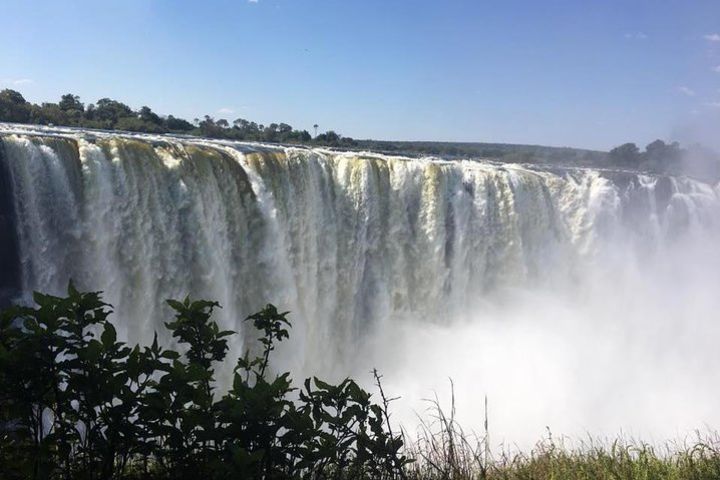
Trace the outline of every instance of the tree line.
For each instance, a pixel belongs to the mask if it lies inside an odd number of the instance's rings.
[[[6,89],[0,92],[0,121],[18,123],[64,126],[160,134],[169,133],[193,135],[219,139],[294,144],[318,145],[350,149],[359,149],[406,155],[435,155],[452,158],[484,158],[513,163],[530,163],[595,167],[617,167],[663,174],[686,174],[712,181],[720,180],[720,162],[718,153],[699,145],[683,148],[676,142],[667,143],[659,139],[647,145],[644,152],[634,143],[626,143],[606,152],[563,147],[467,142],[444,142],[361,140],[343,136],[332,130],[313,136],[306,130],[299,130],[286,123],[261,124],[241,118],[231,121],[205,116],[191,121],[171,115],[161,116],[145,105],[136,111],[124,103],[104,97],[94,103],[84,104],[77,95],[66,94],[56,103],[31,104],[17,91]]]
[[[313,137],[307,130],[298,130],[286,123],[273,123],[265,125],[239,118],[231,122],[225,119],[216,119],[208,115],[191,121],[171,115],[161,116],[145,105],[137,111],[119,101],[101,97],[97,102],[85,105],[78,96],[70,93],[63,95],[57,103],[48,103],[34,104],[27,101],[19,91],[5,89],[0,92],[0,121],[17,123],[62,126],[161,134],[166,133],[187,134],[222,139],[267,142],[313,144],[337,147],[354,147],[358,143],[352,138],[343,136],[331,130]]]
[[[66,298],[35,293],[36,307],[14,306],[0,313],[0,477],[7,479],[229,479],[299,479],[402,478],[409,459],[402,455],[403,439],[390,428],[387,399],[375,374],[382,401],[376,402],[350,378],[334,385],[313,377],[294,387],[289,373],[272,373],[270,358],[277,343],[289,337],[287,314],[270,305],[245,319],[259,336],[254,355],[247,353],[236,361],[231,385],[227,391],[218,390],[215,368],[225,360],[232,331],[222,331],[211,318],[218,303],[200,300],[168,301],[176,316],[165,325],[179,346],[178,351],[160,346],[156,336],[151,345],[133,347],[118,340],[116,330],[109,318],[111,307],[103,301],[99,292],[81,293],[70,284]]]
[[[687,148],[682,148],[678,142],[667,143],[659,139],[649,143],[642,152],[635,143],[626,143],[611,149],[607,156],[608,163],[613,166],[656,173],[671,174],[686,174],[713,181],[720,179],[720,158],[717,152],[700,145],[692,145]]]

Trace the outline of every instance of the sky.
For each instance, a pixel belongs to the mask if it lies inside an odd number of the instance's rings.
[[[55,101],[70,91],[88,103],[107,96],[138,108],[146,104],[157,112],[191,119],[205,115],[232,120],[239,117],[263,123],[284,122],[312,132],[312,124],[356,138],[521,143],[607,149],[630,140],[642,146],[657,138],[720,146],[720,55],[720,1],[716,0],[447,0],[443,1],[343,0],[106,0],[102,1],[2,0],[3,25],[0,29],[0,88],[14,88],[32,102]]]

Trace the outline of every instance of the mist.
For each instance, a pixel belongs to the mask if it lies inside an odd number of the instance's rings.
[[[696,429],[710,429],[720,421],[717,400],[720,396],[719,314],[720,259],[716,232],[714,236],[686,235],[649,254],[639,253],[623,243],[606,246],[604,254],[585,269],[579,281],[549,288],[541,286],[507,289],[477,303],[475,307],[444,324],[389,323],[368,350],[387,380],[386,390],[403,397],[396,402],[397,420],[412,434],[430,404],[425,400],[437,397],[449,413],[451,406],[451,379],[453,383],[458,420],[465,429],[482,433],[484,412],[483,397],[488,395],[491,447],[527,450],[550,431],[576,441],[624,436],[655,442],[692,437]]]

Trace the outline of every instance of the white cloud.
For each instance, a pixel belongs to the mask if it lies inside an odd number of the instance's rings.
[[[634,39],[643,40],[648,38],[648,35],[642,32],[637,32],[635,33],[626,33],[623,37],[630,39]]]
[[[720,108],[720,101],[715,101],[713,102],[706,102],[705,105],[709,107],[716,108]]]
[[[692,89],[686,86],[679,86],[676,90],[684,95],[689,96],[691,97],[696,95],[696,92]]]
[[[224,108],[220,108],[217,112],[219,114],[230,114],[234,113],[234,110],[230,108],[226,107],[222,107]]]
[[[720,65],[718,65],[714,67],[713,66],[712,70],[717,73],[720,73]]]
[[[13,86],[19,86],[26,85],[34,83],[34,80],[27,78],[22,78],[14,79],[10,78],[6,78],[4,79],[0,79],[0,85]]]
[[[260,1],[258,0],[248,0],[248,3],[252,3],[256,4]]]
[[[704,39],[710,42],[720,42],[720,34],[716,33],[711,33],[713,34],[707,34],[703,36]]]

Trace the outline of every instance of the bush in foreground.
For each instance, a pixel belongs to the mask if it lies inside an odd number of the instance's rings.
[[[182,347],[182,353],[159,346],[156,338],[150,346],[129,346],[117,340],[115,328],[109,320],[110,306],[101,300],[100,292],[80,293],[70,285],[66,299],[35,293],[36,308],[14,306],[0,314],[0,461],[3,478],[68,479],[151,478],[163,479],[258,478],[394,478],[401,475],[408,460],[401,455],[402,439],[389,431],[386,408],[371,402],[370,395],[349,378],[335,386],[315,378],[306,380],[296,399],[290,399],[295,390],[288,373],[272,376],[267,367],[275,344],[289,336],[287,316],[271,305],[247,318],[260,333],[261,355],[237,360],[232,387],[224,394],[217,393],[214,366],[225,360],[228,337],[235,333],[221,330],[210,318],[218,303],[203,301],[167,301],[175,312],[175,320],[165,324]]]

